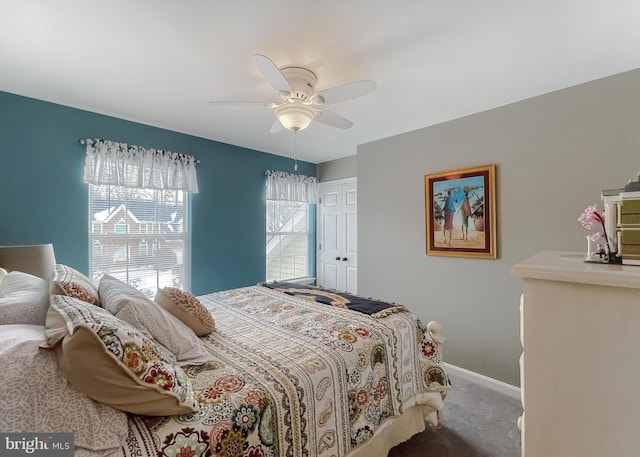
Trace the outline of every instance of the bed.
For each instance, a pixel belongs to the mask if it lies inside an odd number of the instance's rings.
[[[314,287],[288,283],[260,284],[196,297],[171,288],[164,289],[152,300],[115,278],[105,274],[96,284],[69,266],[56,265],[56,279],[50,282],[19,272],[11,272],[0,281],[0,356],[8,380],[0,398],[4,410],[0,422],[0,430],[11,432],[73,432],[76,456],[243,456],[373,457],[387,455],[389,449],[425,429],[425,423],[438,427],[449,378],[442,367],[441,326],[434,320],[426,326],[403,306]]]

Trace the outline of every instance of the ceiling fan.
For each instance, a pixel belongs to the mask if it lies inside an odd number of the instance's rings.
[[[263,77],[276,92],[282,101],[278,103],[243,101],[212,101],[208,103],[220,106],[262,106],[267,108],[274,109],[276,120],[270,129],[273,134],[286,129],[296,132],[307,128],[313,120],[341,129],[348,129],[353,126],[353,122],[346,118],[323,108],[324,105],[337,103],[352,99],[374,92],[376,88],[376,83],[370,80],[362,80],[344,84],[318,91],[314,90],[318,77],[310,70],[302,67],[294,66],[280,68],[269,58],[260,54],[254,54],[251,58]]]

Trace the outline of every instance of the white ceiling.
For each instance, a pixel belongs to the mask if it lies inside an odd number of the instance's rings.
[[[208,104],[209,99],[275,101],[274,93],[250,60],[253,53],[265,54],[280,66],[304,66],[318,74],[317,90],[365,78],[377,82],[376,93],[328,107],[356,124],[346,131],[315,122],[297,135],[298,158],[316,163],[356,154],[357,145],[464,116],[569,86],[640,67],[640,0],[387,0],[55,0],[0,0],[0,90],[6,91],[270,153],[292,156],[294,144],[293,132],[268,133],[275,118],[271,109],[256,107],[221,107]]]

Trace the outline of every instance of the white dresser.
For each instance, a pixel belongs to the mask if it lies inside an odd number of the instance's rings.
[[[521,340],[524,348],[521,363],[521,381],[524,416],[521,420],[523,457],[640,457],[640,266],[583,263],[584,253],[545,251],[514,265],[510,274],[523,278],[523,291],[521,311]]]

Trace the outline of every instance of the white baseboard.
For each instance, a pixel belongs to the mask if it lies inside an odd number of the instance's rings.
[[[521,390],[520,388],[503,382],[469,370],[444,362],[445,370],[453,372],[461,377],[480,384],[486,387],[497,391],[512,398],[521,399]]]
[[[297,284],[308,285],[314,285],[316,281],[316,278],[311,276],[303,276],[305,277],[301,277],[289,279],[284,280],[284,281],[293,283]]]

